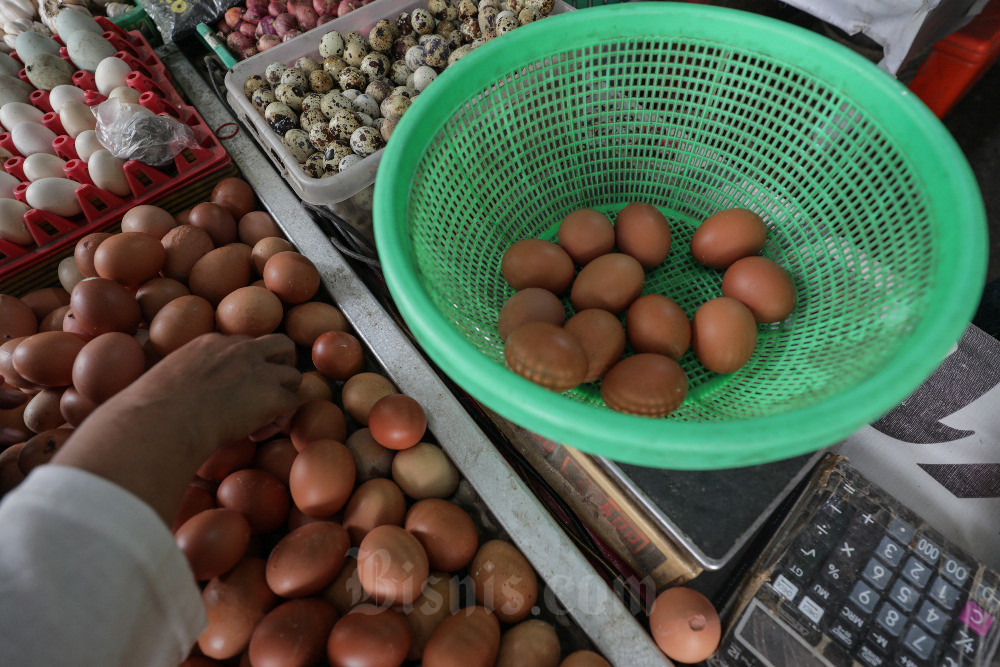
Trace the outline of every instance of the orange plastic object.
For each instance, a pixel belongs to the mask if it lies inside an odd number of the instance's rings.
[[[908,86],[939,118],[943,118],[1000,57],[1000,0],[991,0],[969,24],[936,43],[933,50]]]

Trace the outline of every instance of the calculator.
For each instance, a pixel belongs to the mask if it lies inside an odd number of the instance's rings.
[[[1000,632],[1000,576],[946,539],[901,503],[858,472],[844,457],[829,454],[819,463],[806,488],[748,573],[737,593],[723,609],[725,632],[719,650],[707,663],[712,667],[804,666],[809,665],[878,667],[963,666],[1000,665],[996,657]]]

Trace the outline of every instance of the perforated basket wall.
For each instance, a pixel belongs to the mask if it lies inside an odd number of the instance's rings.
[[[389,144],[376,185],[375,235],[392,294],[417,338],[441,368],[480,401],[515,422],[557,441],[618,460],[677,468],[711,468],[769,461],[825,446],[888,410],[922,382],[961,334],[976,304],[985,273],[985,230],[981,198],[966,162],[939,122],[896,82],[862,58],[822,37],[769,19],[730,10],[668,3],[633,3],[578,12],[522,28],[480,48],[448,70],[408,111]],[[595,207],[611,216],[633,200],[657,204],[671,222],[675,241],[665,264],[646,273],[645,292],[665,293],[692,315],[701,303],[720,294],[721,273],[701,266],[692,259],[688,243],[699,222],[718,210],[740,206],[759,212],[770,229],[764,252],[792,274],[799,294],[795,312],[781,324],[760,326],[756,354],[742,370],[724,377],[706,371],[689,352],[681,361],[691,384],[686,402],[668,419],[654,420],[614,413],[605,407],[595,384],[558,396],[506,371],[496,325],[499,309],[512,293],[499,271],[501,255],[512,242],[529,236],[553,240],[561,218],[578,207]]]

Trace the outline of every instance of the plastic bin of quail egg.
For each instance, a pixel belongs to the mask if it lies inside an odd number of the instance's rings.
[[[111,223],[131,207],[159,199],[230,164],[231,160],[194,108],[186,106],[172,86],[166,68],[139,32],[125,33],[104,19],[82,23],[78,32],[90,35],[84,39],[70,35],[64,47],[63,40],[38,34],[23,41],[21,51],[10,56],[19,65],[17,97],[0,106],[0,157],[4,159],[0,182],[0,265],[29,254],[83,228],[97,229]],[[91,108],[111,96],[140,106],[151,115],[167,114],[190,127],[199,146],[183,150],[171,163],[159,168],[114,157],[98,140]],[[87,45],[82,56],[78,45],[83,40]]]
[[[449,3],[442,0],[398,2],[380,0],[237,64],[226,76],[227,97],[234,109],[297,194],[307,202],[326,206],[348,201],[363,212],[371,212],[372,188],[384,145],[413,99],[445,69],[480,43],[542,16],[573,10],[561,0],[505,0],[502,6],[499,1]]]

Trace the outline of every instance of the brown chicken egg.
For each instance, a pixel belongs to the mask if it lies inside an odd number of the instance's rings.
[[[402,526],[406,513],[406,501],[399,486],[389,479],[375,478],[361,484],[353,493],[344,510],[343,524],[350,536],[350,544],[357,546],[370,531],[379,525],[395,525]]]
[[[665,355],[675,360],[680,359],[690,346],[691,334],[690,322],[684,310],[670,298],[657,294],[647,294],[640,297],[630,305],[626,313],[625,324],[628,340],[634,351],[655,353]]]
[[[634,258],[629,255],[620,253],[612,253],[596,258],[582,268],[573,283],[570,299],[573,306],[577,312],[591,308],[599,308],[617,314],[623,312],[642,292],[645,277],[642,265]]]
[[[44,387],[59,387],[71,384],[73,363],[86,342],[83,338],[72,333],[57,331],[40,333],[29,336],[20,342],[14,350],[11,359],[14,370],[27,381]]]
[[[717,649],[721,635],[721,624],[718,614],[708,599],[697,591],[684,587],[676,587],[665,590],[656,597],[649,615],[650,630],[655,642],[668,657],[681,663],[699,663],[710,657]]]
[[[98,275],[94,264],[94,257],[97,249],[102,242],[113,235],[107,232],[95,232],[85,236],[78,241],[74,249],[74,260],[81,274],[85,277],[95,277]]]
[[[525,665],[532,665],[536,667],[558,667],[561,656],[561,648],[558,636],[552,625],[541,620],[533,619],[520,622],[503,633],[495,667],[521,667]]]
[[[225,334],[258,337],[274,332],[280,325],[283,319],[284,313],[280,299],[265,288],[249,286],[237,289],[225,296],[220,302],[216,310],[216,323],[219,331]]]
[[[217,501],[221,507],[237,510],[246,517],[252,533],[259,534],[271,532],[282,526],[287,519],[291,503],[288,490],[278,479],[269,473],[253,469],[244,469],[232,473],[221,482],[217,491]]]
[[[240,241],[252,247],[263,238],[272,237],[281,237],[282,233],[279,227],[271,215],[263,211],[251,211],[238,218],[238,235]]]
[[[240,243],[233,243],[215,249],[198,259],[191,269],[188,279],[188,286],[192,294],[200,296],[208,300],[213,306],[217,306],[225,296],[239,288],[249,285],[251,277],[251,260],[249,247]]]
[[[292,465],[298,453],[290,438],[278,438],[262,444],[257,447],[251,464],[252,467],[273,474],[286,488],[289,484],[289,478]]]
[[[733,298],[723,296],[708,301],[698,308],[692,320],[692,348],[699,361],[708,369],[717,373],[733,373],[745,365],[753,355],[757,338],[757,326],[753,314],[745,305]]]
[[[284,667],[288,665],[318,665],[326,654],[326,641],[339,617],[332,605],[316,598],[307,598],[287,601],[274,608],[260,621],[251,638],[248,651],[250,662],[254,667]]]
[[[141,285],[136,292],[135,297],[139,303],[143,317],[147,322],[151,322],[160,309],[168,303],[179,297],[190,294],[188,288],[181,282],[171,278],[159,277],[154,277]]]
[[[70,309],[68,305],[53,309],[39,324],[38,331],[61,331],[66,316]]]
[[[206,656],[219,660],[226,660],[237,656],[247,648],[254,630],[267,613],[274,607],[278,599],[267,585],[265,578],[265,562],[262,558],[246,557],[229,571],[209,581],[202,592],[202,600],[206,610],[207,626],[198,638],[198,648]]]
[[[59,282],[62,287],[69,292],[72,292],[73,288],[85,277],[78,268],[74,258],[70,257],[66,257],[58,263],[57,272]]]
[[[565,311],[561,300],[553,293],[543,288],[529,287],[516,292],[507,300],[500,310],[498,320],[498,333],[503,341],[515,329],[525,323],[538,321],[551,323],[556,326],[562,326],[565,320]]]
[[[573,334],[548,322],[530,322],[520,326],[509,334],[504,350],[505,363],[510,370],[543,387],[561,393],[578,386],[586,377],[589,364],[585,351]]]
[[[361,372],[350,377],[343,386],[341,396],[345,411],[358,423],[367,426],[371,409],[378,400],[388,395],[398,393],[392,382],[384,376],[374,372]]]
[[[4,294],[0,294],[0,341],[8,340],[32,335],[38,331],[38,319],[32,309],[19,298]]]
[[[682,368],[672,359],[664,355],[649,353],[640,353],[621,360],[606,373],[601,385],[601,397],[610,408],[617,411],[647,417],[663,417],[677,409],[686,397],[688,387],[687,378]]]
[[[559,663],[559,667],[613,667],[609,662],[596,652],[588,650],[579,650],[570,654]]]
[[[0,345],[0,377],[3,377],[7,384],[17,388],[31,390],[38,390],[42,388],[24,378],[14,367],[13,362],[13,355],[16,349],[29,336],[24,336],[11,339]]]
[[[67,428],[57,428],[38,433],[26,440],[18,453],[17,463],[22,474],[26,476],[36,467],[50,462],[55,455],[69,438],[73,431]]]
[[[338,620],[329,635],[327,645],[327,656],[332,667],[355,667],[361,665],[383,666],[387,667],[400,665],[405,661],[411,645],[411,630],[405,618],[395,610],[366,605],[360,605]]]
[[[197,476],[204,479],[217,482],[223,481],[227,476],[236,471],[250,466],[255,457],[257,448],[254,442],[246,438],[245,438],[220,446],[202,464],[197,471]]]
[[[215,247],[221,247],[236,242],[238,238],[238,227],[235,217],[225,208],[209,201],[197,205],[192,208],[188,218],[188,225],[203,229],[210,237]]]
[[[333,392],[329,382],[322,375],[315,371],[308,371],[302,374],[302,380],[296,392],[301,404],[314,399],[333,400]]]
[[[737,299],[749,308],[757,322],[766,323],[779,322],[789,316],[794,309],[796,300],[796,291],[790,275],[784,269],[768,258],[754,255],[737,260],[724,273],[722,283],[722,295]]]
[[[177,226],[175,218],[167,211],[159,207],[151,205],[141,205],[130,208],[124,215],[121,224],[121,232],[140,232],[152,236],[158,240],[162,240],[165,235]]]
[[[558,244],[567,251],[577,265],[585,265],[599,256],[610,253],[614,250],[615,240],[615,229],[606,215],[593,209],[583,208],[569,213],[561,222],[557,235]]]
[[[347,434],[346,422],[342,409],[330,400],[317,399],[301,404],[293,416],[289,429],[289,435],[294,445],[298,451],[302,451],[307,444],[316,440],[327,439],[343,442]]]
[[[224,208],[237,220],[248,214],[256,208],[256,198],[252,187],[243,179],[236,177],[228,177],[219,181],[213,189],[211,196],[211,202]]]
[[[139,303],[128,289],[115,281],[104,278],[92,278],[81,281],[71,292],[70,307],[72,315],[79,327],[90,337],[113,331],[134,334],[141,320],[141,309]],[[63,330],[68,330],[64,319]]]
[[[419,541],[402,527],[393,525],[382,525],[371,530],[362,541],[358,549],[358,576],[361,584],[377,603],[388,605],[403,605],[412,603],[421,593],[429,575],[427,555]]]
[[[157,353],[164,356],[201,335],[212,332],[215,326],[215,313],[211,304],[205,299],[196,295],[186,295],[173,300],[160,309],[150,324],[149,329],[150,344]]]
[[[662,263],[669,253],[672,238],[669,223],[661,212],[654,206],[648,203],[636,202],[626,206],[619,212],[614,226],[615,232],[615,243],[618,251],[636,258],[644,269],[650,269]]]
[[[139,342],[132,336],[119,332],[109,332],[96,337],[85,344],[76,356],[72,369],[72,384],[85,399],[96,404],[102,403],[126,387],[144,373],[146,369],[145,355]]]
[[[333,440],[316,440],[308,444],[299,452],[290,470],[289,487],[295,506],[307,516],[324,517],[331,515],[344,507],[352,492],[356,474],[353,458],[345,445]]]
[[[166,254],[162,244],[156,237],[140,232],[122,232],[104,240],[97,248],[94,254],[94,267],[100,277],[110,279],[129,286],[138,286],[157,275],[164,265]]]
[[[420,660],[429,637],[442,621],[451,615],[452,611],[458,608],[460,602],[459,579],[443,572],[431,572],[423,592],[405,611],[405,617],[411,631],[412,640],[407,658],[411,660]]]
[[[361,344],[356,337],[344,331],[328,331],[318,336],[313,343],[311,350],[311,357],[316,370],[324,376],[333,380],[344,381],[363,370],[364,366],[364,352]]]
[[[416,445],[398,452],[393,459],[391,468],[393,479],[409,497],[416,499],[448,497],[454,493],[459,483],[459,472],[441,448],[429,443],[421,442]]]
[[[254,269],[258,275],[262,275],[266,264],[269,259],[280,252],[295,252],[295,248],[290,242],[283,238],[277,237],[267,237],[257,242],[253,247],[251,255]]]
[[[478,536],[474,522],[467,512],[454,503],[438,498],[429,498],[416,502],[406,514],[404,527],[419,540],[427,554],[429,564],[432,569],[450,572],[460,570],[471,562],[478,548]]]
[[[22,297],[21,301],[32,310],[39,323],[54,310],[60,307],[69,306],[69,293],[61,287],[49,287],[32,291]],[[5,338],[2,334],[3,327],[2,323],[6,318],[5,302],[14,298],[7,295],[0,295],[0,341]],[[21,335],[31,335],[26,333]]]
[[[587,371],[582,382],[594,382],[600,379],[621,357],[625,350],[626,342],[625,330],[617,317],[607,311],[599,309],[586,309],[572,316],[564,325],[563,329],[573,335],[584,350],[588,362]]]
[[[329,331],[350,331],[350,323],[339,309],[329,304],[317,301],[309,301],[304,303],[293,306],[285,313],[284,326],[285,333],[297,344],[304,347],[312,347],[316,339],[322,334]]]
[[[55,429],[67,422],[61,414],[60,403],[64,388],[47,388],[39,392],[28,401],[24,408],[23,415],[24,424],[34,433]]]
[[[299,253],[285,250],[274,255],[267,260],[261,274],[267,288],[279,296],[284,303],[297,304],[308,301],[317,293],[320,283],[320,275],[314,264],[307,258]]]
[[[230,570],[242,559],[250,540],[250,526],[244,515],[237,511],[225,508],[206,510],[194,516],[183,524],[175,534],[176,543],[186,557],[197,580],[202,581],[211,579]]]
[[[500,629],[496,614],[481,606],[471,606],[459,610],[442,621],[430,636],[423,653],[423,664],[438,667],[492,667],[495,663],[499,650],[500,642]]]
[[[691,251],[694,258],[703,265],[717,269],[727,269],[734,261],[759,253],[765,245],[767,237],[767,228],[762,219],[755,213],[747,209],[734,208],[717,212],[703,221],[696,230],[691,240]]]
[[[480,546],[470,565],[470,573],[477,601],[492,610],[500,621],[507,623],[516,623],[527,617],[538,598],[538,585],[537,578],[531,565],[521,552],[512,544],[503,540],[493,539]]]
[[[426,415],[417,400],[403,394],[390,394],[376,401],[370,410],[368,426],[372,436],[382,446],[395,450],[404,450],[417,444],[424,435],[427,425]]]
[[[166,233],[161,240],[165,253],[165,257],[162,273],[164,277],[171,278],[186,284],[196,262],[215,248],[210,236],[202,229],[189,225],[180,225]]]
[[[360,428],[353,432],[346,440],[345,444],[350,451],[355,462],[357,481],[362,483],[375,478],[388,476],[396,451],[384,447],[375,441],[368,428]]]
[[[188,484],[185,488],[179,508],[170,527],[171,532],[175,533],[187,520],[199,513],[207,510],[217,508],[214,494],[202,487],[195,484]]]
[[[339,524],[328,521],[316,521],[302,526],[288,533],[275,545],[267,559],[266,578],[269,587],[278,595],[287,598],[305,597],[321,591],[332,582],[346,561],[351,542],[346,529]]]
[[[62,394],[60,401],[60,412],[68,424],[75,427],[82,423],[84,419],[98,407],[98,404],[92,402],[81,396],[74,387],[68,387]]]
[[[539,287],[558,295],[567,290],[573,281],[575,271],[572,259],[568,253],[558,245],[549,241],[531,238],[517,241],[506,250],[501,261],[501,273],[515,291],[531,287]]]
[[[358,578],[357,569],[358,565],[355,558],[349,557],[342,569],[334,580],[319,596],[334,606],[341,615],[346,615],[351,609],[371,601],[371,597],[363,589]]]

